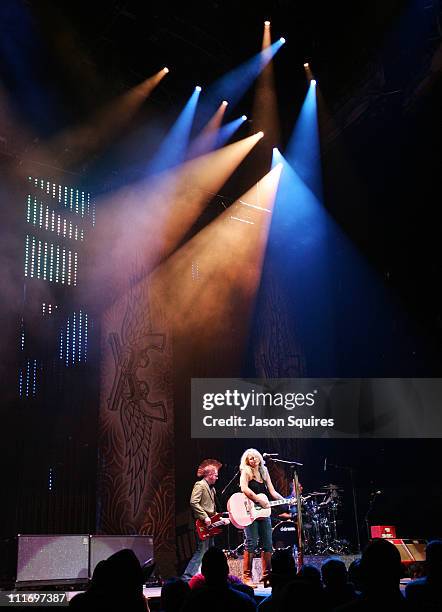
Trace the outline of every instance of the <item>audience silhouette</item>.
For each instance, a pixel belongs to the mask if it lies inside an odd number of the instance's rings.
[[[276,610],[275,603],[275,598],[277,600],[279,595],[284,587],[290,582],[296,578],[296,565],[291,549],[281,549],[273,552],[271,562],[270,582],[272,589],[272,593],[261,602],[258,606],[259,612],[268,612]]]
[[[345,564],[341,559],[335,558],[329,558],[321,565],[321,573],[324,590],[324,599],[329,609],[333,609],[339,606],[350,602],[356,600],[356,592],[354,586],[348,580],[348,574]]]
[[[70,607],[79,610],[98,610],[119,609],[131,612],[145,612],[149,609],[146,600],[143,595],[143,578],[141,566],[134,552],[129,549],[124,549],[117,552],[105,560],[99,562],[94,571],[90,586],[86,592],[74,596],[69,603]]]
[[[362,612],[387,610],[394,612],[409,610],[428,612],[442,611],[442,540],[434,540],[427,545],[426,557],[426,576],[413,581],[407,585],[405,599],[400,590],[401,562],[400,554],[396,547],[387,541],[379,539],[369,543],[359,560],[352,562],[348,572],[343,561],[338,558],[329,558],[323,563],[320,573],[315,566],[306,565],[297,573],[292,550],[277,550],[272,554],[271,577],[272,594],[259,604],[259,612],[273,612],[297,608],[328,612],[332,610],[344,612]],[[206,552],[202,560],[202,573],[195,576],[190,583],[178,578],[172,578],[163,585],[161,593],[161,609],[165,612],[251,612],[257,609],[252,590],[235,577],[229,574],[228,563],[224,552],[214,547]],[[143,594],[143,580],[142,569],[133,551],[124,549],[97,564],[88,590],[73,597],[69,604],[73,609],[90,611],[95,610],[121,609],[130,612],[148,612],[149,608]]]
[[[357,600],[339,607],[338,610],[359,612],[387,610],[394,612],[406,609],[405,599],[400,590],[401,560],[399,551],[393,544],[385,540],[377,539],[369,543],[362,555],[360,562],[360,575],[362,594]]]
[[[186,600],[190,593],[190,587],[187,581],[177,577],[175,577],[166,581],[163,585],[161,591],[161,610],[164,612],[179,612],[182,608]]]
[[[442,610],[442,540],[434,540],[429,542],[426,548],[426,560],[425,564],[426,570],[426,576],[413,581],[408,584],[405,590],[406,599],[411,610],[430,611]]]
[[[228,581],[229,568],[225,554],[219,549],[212,547],[203,555],[201,571],[205,579],[205,586],[192,590],[183,607],[183,612],[208,612],[224,612],[227,610],[230,612],[253,612],[256,608],[256,603],[251,597],[231,586]]]

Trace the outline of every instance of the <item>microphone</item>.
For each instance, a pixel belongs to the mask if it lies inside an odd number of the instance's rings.
[[[324,460],[324,464],[323,471],[325,472],[327,469],[327,456]]]
[[[279,453],[263,453],[263,458],[268,458],[275,457],[279,455]]]

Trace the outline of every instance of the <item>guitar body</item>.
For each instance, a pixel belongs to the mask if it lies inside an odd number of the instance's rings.
[[[252,524],[255,520],[269,517],[271,513],[271,508],[263,508],[258,504],[256,504],[244,494],[239,492],[232,495],[228,501],[227,506],[231,523],[240,530]],[[268,502],[268,497],[264,494],[259,494],[257,497]]]
[[[200,540],[206,540],[215,536],[222,532],[222,527],[224,524],[222,520],[221,521],[222,515],[221,513],[217,513],[211,517],[211,525],[206,526],[205,522],[201,519],[197,519],[195,522],[195,526],[197,534]]]

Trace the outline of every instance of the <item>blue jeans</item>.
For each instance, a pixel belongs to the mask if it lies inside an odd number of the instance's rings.
[[[194,553],[192,557],[188,563],[186,568],[182,576],[183,579],[189,581],[194,575],[198,573],[201,564],[202,558],[207,551],[210,547],[214,546],[214,539],[210,538],[206,540],[202,540],[197,537],[197,546]]]
[[[259,539],[261,547],[264,552],[273,552],[272,537],[272,530],[270,517],[267,518],[256,520],[249,526],[245,528],[245,549],[249,552],[254,552],[257,547]]]

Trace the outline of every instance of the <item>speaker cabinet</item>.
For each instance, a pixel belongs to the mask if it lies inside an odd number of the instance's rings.
[[[414,561],[426,561],[426,541],[422,540],[404,540],[404,542],[414,559]]]
[[[153,537],[149,535],[116,536],[92,536],[88,534],[76,535],[26,535],[18,534],[17,539],[17,562],[16,583],[23,586],[29,585],[65,583],[85,583],[92,575],[96,565],[101,560],[106,559],[117,551],[127,548],[133,550],[142,566],[154,560]]]
[[[425,551],[426,545],[426,540],[401,539],[386,539],[398,549],[401,557],[401,562],[406,563],[412,563],[418,561],[425,561],[426,557]]]
[[[89,535],[26,535],[18,534],[17,539],[17,569],[16,582],[22,584],[29,583],[54,582],[61,581],[84,582],[88,580],[89,558]]]
[[[142,566],[149,562],[154,560],[153,536],[149,535],[133,535],[129,536],[117,535],[92,535],[90,538],[90,576],[92,576],[94,570],[99,561],[106,559],[117,551],[124,549],[130,549],[134,552]]]

